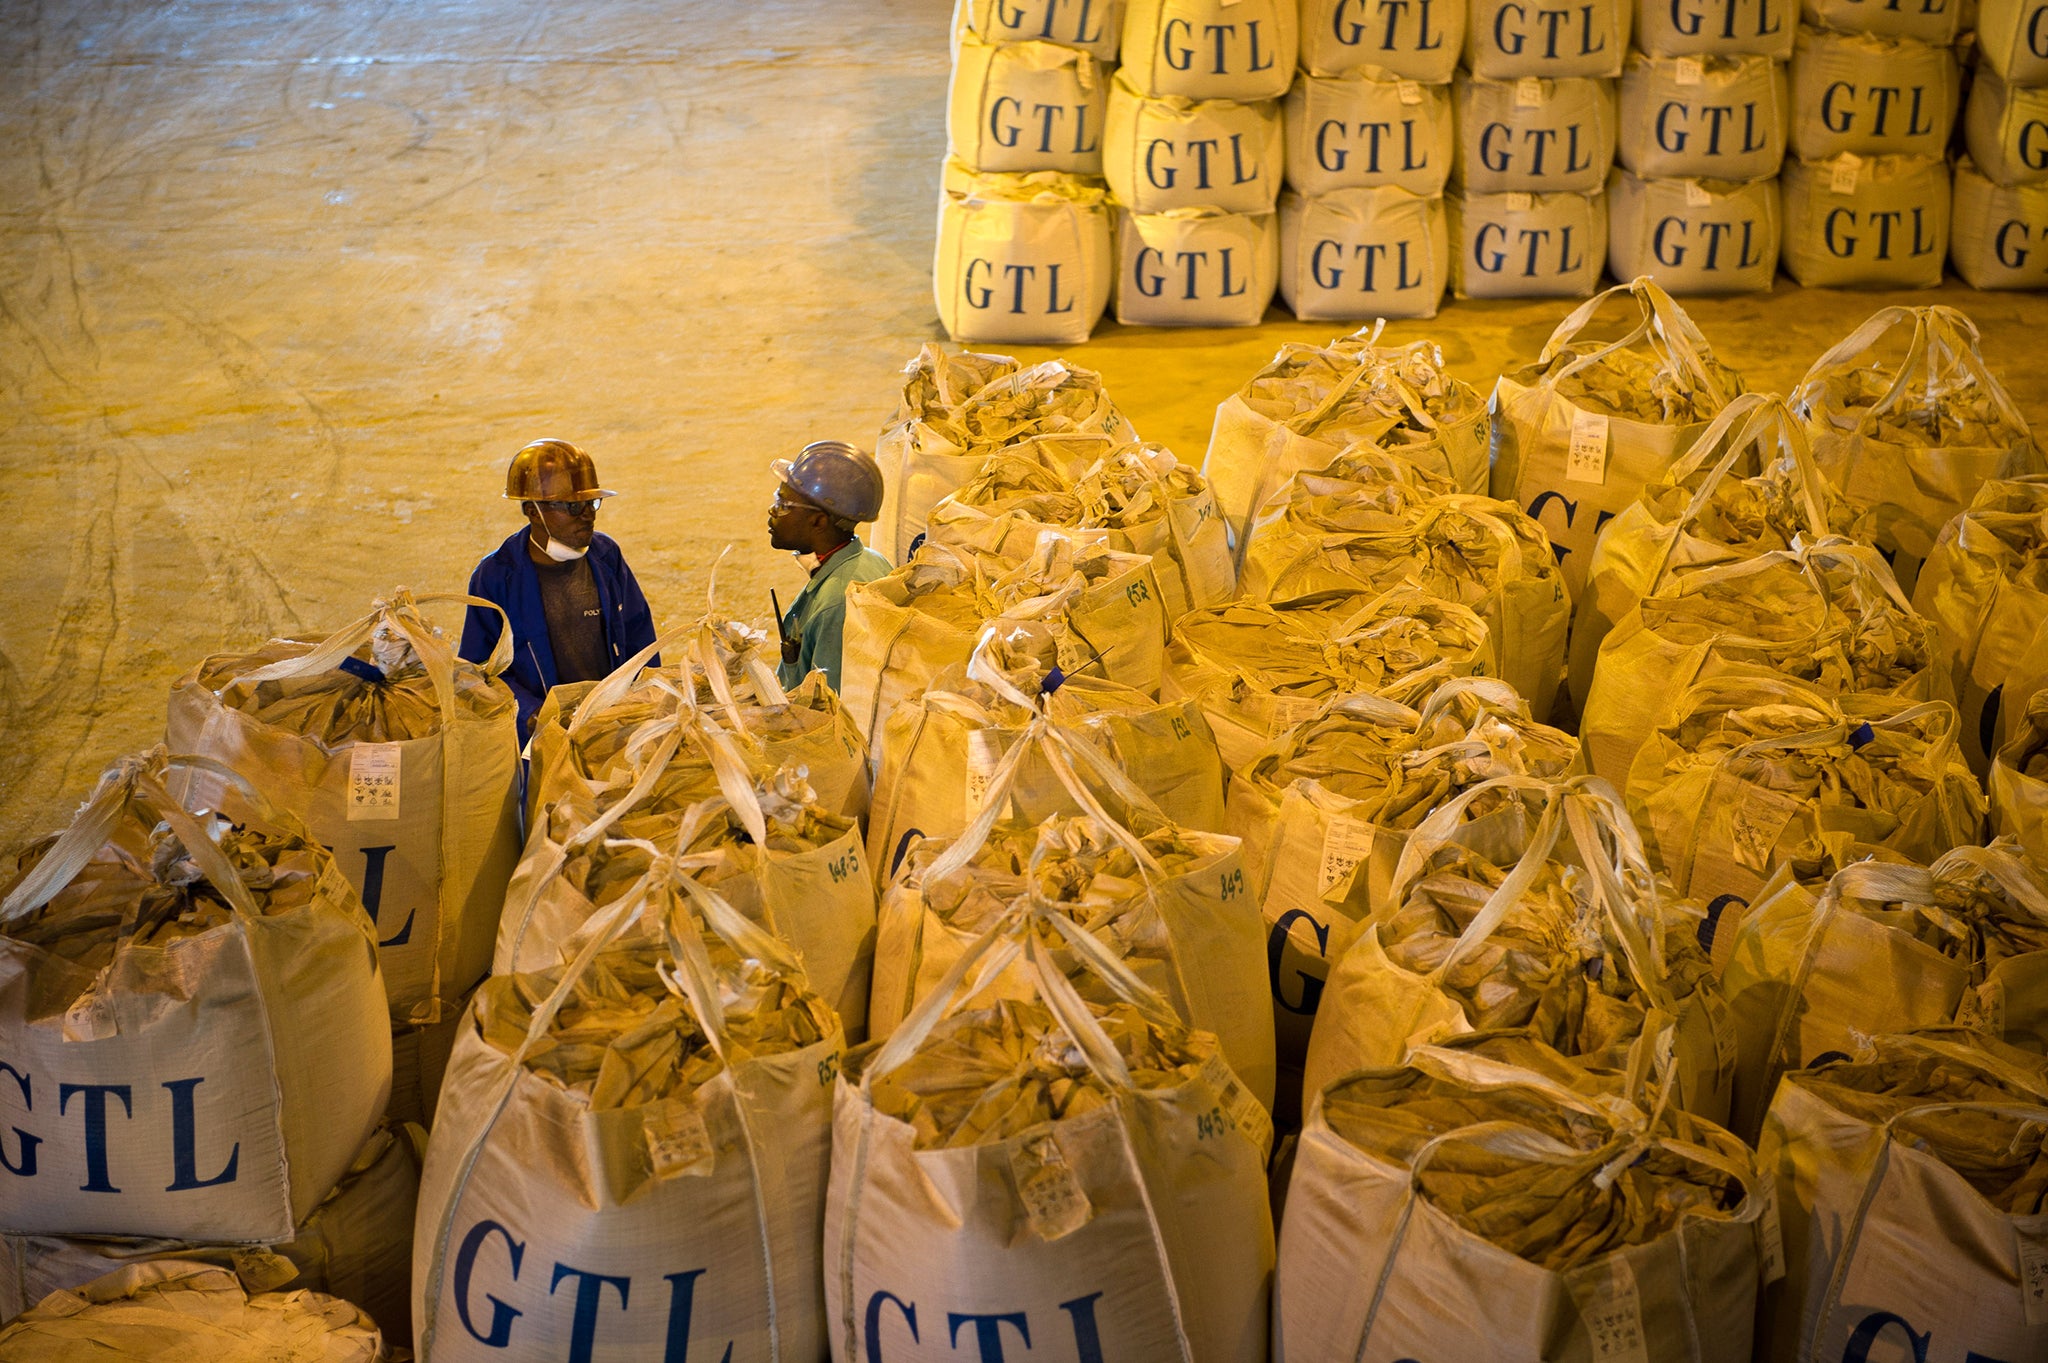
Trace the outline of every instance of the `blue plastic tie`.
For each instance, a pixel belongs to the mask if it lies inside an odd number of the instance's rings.
[[[353,656],[349,656],[342,659],[338,665],[339,669],[363,680],[376,684],[382,684],[388,680],[385,674],[371,663]]]

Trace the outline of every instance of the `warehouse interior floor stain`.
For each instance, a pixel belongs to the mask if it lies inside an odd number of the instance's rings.
[[[496,495],[509,453],[536,435],[562,435],[590,449],[618,498],[599,524],[621,542],[662,621],[698,612],[719,550],[718,599],[730,614],[765,617],[769,587],[794,592],[801,570],[765,544],[766,462],[822,435],[871,442],[894,404],[899,369],[938,331],[929,273],[944,131],[948,0],[823,7],[789,0],[433,3],[403,7],[216,0],[166,7],[129,0],[56,0],[0,9],[0,126],[11,154],[0,161],[0,363],[10,608],[0,618],[0,815],[16,840],[58,823],[110,753],[144,748],[161,733],[168,685],[203,654],[335,627],[392,586],[455,591],[516,515]],[[2048,375],[2034,350],[2048,301],[1962,288],[1900,295],[1799,291],[1782,280],[1775,295],[1686,302],[1702,330],[1754,388],[1786,389],[1825,348],[1887,302],[1951,302],[1981,324],[1986,356],[2035,426],[2048,425]],[[1215,406],[1287,341],[1325,340],[1345,328],[1275,312],[1258,330],[1163,332],[1105,326],[1070,358],[1098,370],[1141,434],[1199,464]],[[1386,340],[1438,339],[1453,370],[1478,386],[1540,348],[1569,302],[1451,303],[1435,321],[1390,324]]]

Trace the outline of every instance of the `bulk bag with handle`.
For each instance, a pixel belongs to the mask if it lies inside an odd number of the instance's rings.
[[[1373,67],[1336,77],[1299,76],[1283,103],[1287,182],[1309,198],[1341,190],[1392,186],[1426,198],[1440,194],[1450,174],[1455,143],[1451,92],[1444,84],[1426,85]]]
[[[1020,895],[1073,919],[1171,1003],[1190,1026],[1215,1035],[1234,1073],[1261,1104],[1271,1105],[1274,1089],[1273,1018],[1266,1001],[1259,908],[1246,891],[1236,838],[1176,827],[1133,784],[1087,744],[1040,719],[1030,727],[996,770],[972,823],[956,839],[913,841],[885,893],[877,943],[877,969],[870,1013],[874,1037],[885,1038],[926,999],[968,947]],[[1027,756],[1040,756],[1081,812],[1030,823],[1008,815],[1009,791]],[[985,976],[969,1003],[1032,997],[1029,974],[1018,969],[1007,976]]]
[[[1048,42],[1076,48],[1107,64],[1116,61],[1122,29],[1123,0],[967,0],[956,10],[956,23],[964,23],[967,30],[992,43]]]
[[[2026,422],[1983,357],[1977,326],[1955,309],[1938,305],[1924,308],[1885,307],[1814,362],[1790,399],[1814,423],[1813,450],[1818,466],[1853,503],[1876,512],[1876,544],[1889,554],[1905,590],[1913,591],[1920,561],[1929,554],[1944,524],[1968,507],[1986,481],[2048,473],[2048,468]]]
[[[1231,785],[1227,831],[1240,838],[1250,895],[1260,908],[1266,932],[1265,960],[1280,1065],[1297,1083],[1331,965],[1363,926],[1389,905],[1391,878],[1410,834],[1437,808],[1482,781],[1510,773],[1560,779],[1573,774],[1579,751],[1571,736],[1531,720],[1527,703],[1497,678],[1468,678],[1445,682],[1415,709],[1368,695],[1338,697],[1239,770]]]
[[[1374,66],[1396,77],[1428,84],[1448,83],[1462,53],[1468,6],[1448,0],[1418,0],[1400,7],[1373,4],[1366,0],[1302,0],[1300,7],[1299,64],[1304,73],[1319,77],[1343,76]]]
[[[1045,42],[986,42],[970,31],[957,35],[948,98],[948,153],[958,164],[978,172],[1055,172],[1094,176],[1102,171],[1108,75],[1095,59],[1077,48]]]
[[[1778,397],[1746,393],[1733,399],[1662,476],[1649,484],[1600,531],[1589,562],[1585,589],[1576,599],[1570,643],[1569,679],[1572,693],[1582,703],[1590,691],[1596,662],[1603,640],[1637,603],[1685,570],[1790,550],[1797,540],[1812,543],[1836,534],[1863,539],[1863,525],[1814,463],[1805,423]]]
[[[1847,151],[1862,157],[1894,156],[1939,157],[1946,149],[1957,108],[1959,78],[1955,57],[1947,47],[1862,33],[1839,33],[1801,27],[1790,69],[1791,109],[1789,149],[1804,161],[1821,161]]]
[[[1472,0],[1464,37],[1464,65],[1473,75],[1489,79],[1584,77],[1619,76],[1629,44],[1635,5],[1627,0],[1604,0],[1547,10],[1515,0]]]
[[[1979,486],[1966,509],[1943,526],[1914,587],[1915,608],[1934,623],[1962,715],[1961,746],[1973,769],[1984,774],[2007,726],[2000,721],[2007,682],[2026,664],[2048,662],[2048,475],[2037,474],[2011,479],[1990,479]]]
[[[1569,594],[1576,598],[1583,586],[1595,538],[1606,519],[1624,510],[1650,482],[1660,479],[1691,441],[1743,387],[1740,377],[1717,360],[1702,334],[1667,292],[1645,277],[1602,292],[1578,307],[1554,330],[1535,362],[1498,379],[1491,401],[1492,495],[1512,502],[1544,524],[1556,549]],[[1619,336],[1596,340],[1595,319],[1618,306],[1625,319]]]
[[[1625,785],[1637,752],[1685,687],[1724,673],[1763,670],[1834,692],[1865,691],[1918,700],[1951,700],[1931,625],[1913,612],[1877,551],[1840,540],[1824,540],[1813,545],[1695,569],[1674,576],[1636,604],[1602,643],[1579,732],[1593,773]]]
[[[819,1359],[827,1326],[819,1294],[819,1232],[828,1155],[830,1088],[843,1046],[837,1019],[787,949],[659,854],[636,891],[616,902],[574,960],[547,972],[493,977],[479,993],[452,1058],[421,1181],[413,1285],[416,1354],[443,1362],[672,1357]]]
[[[1723,1130],[1640,1095],[1637,1101],[1494,1057],[1496,1052],[1521,1058],[1500,1039],[1487,1044],[1422,1048],[1400,1069],[1375,1068],[1340,1080],[1317,1095],[1296,1154],[1281,1237],[1275,1292],[1274,1363],[1401,1359],[1697,1360],[1701,1363],[1747,1363],[1759,1282],[1777,1263],[1768,1187],[1743,1144]]]
[[[1453,190],[1444,196],[1451,240],[1451,289],[1457,298],[1584,297],[1596,290],[1606,258],[1607,215],[1603,192],[1532,194],[1520,191],[1490,194]]]
[[[1670,292],[1687,296],[1771,290],[1780,253],[1780,197],[1776,181],[1645,180],[1618,168],[1610,177],[1607,196],[1609,211],[1609,269],[1619,277],[1649,276]]]
[[[162,1260],[121,1267],[76,1289],[55,1293],[0,1330],[0,1361],[7,1363],[73,1363],[81,1358],[134,1359],[205,1359],[212,1363],[381,1363],[389,1357],[377,1325],[356,1306],[335,1296],[309,1291],[268,1291],[265,1286],[278,1261],[262,1255],[239,1270],[196,1261]]]
[[[1464,492],[1486,490],[1485,404],[1474,388],[1446,370],[1440,346],[1424,341],[1397,347],[1377,344],[1382,327],[1374,325],[1322,346],[1283,344],[1273,361],[1218,407],[1203,468],[1232,532],[1235,551],[1242,560],[1254,520],[1270,496],[1296,471],[1321,468],[1356,442],[1366,441],[1453,479]]]
[[[1962,124],[1969,155],[1979,172],[2000,185],[2011,188],[2048,182],[2048,90],[2008,85],[1992,71],[1979,71],[1973,79]]]
[[[1205,207],[1185,207],[1147,214],[1119,211],[1116,236],[1119,265],[1112,301],[1118,321],[1126,325],[1165,326],[1255,326],[1261,322],[1277,285],[1278,257],[1277,219],[1271,211],[1238,214]]]
[[[1632,52],[1620,84],[1617,157],[1626,168],[1645,178],[1697,177],[1733,181],[1764,179],[1777,174],[1786,148],[1788,91],[1783,68],[1766,56],[1660,58]]]
[[[1986,177],[1966,154],[1957,159],[1954,170],[1949,241],[1950,260],[1957,274],[1972,287],[1983,290],[2037,289],[2048,285],[2048,202],[2048,184],[2006,189]]]
[[[1485,622],[1494,646],[1496,672],[1526,697],[1536,712],[1547,715],[1562,673],[1571,608],[1544,529],[1512,504],[1465,494],[1440,497],[1397,516],[1340,494],[1333,498],[1295,481],[1284,511],[1262,517],[1243,570],[1245,598],[1255,601],[1285,600],[1331,590],[1375,591],[1409,583],[1473,609]]]
[[[2038,1358],[2048,1349],[2048,1323],[2040,1315],[2039,1246],[2044,1130],[2048,1130],[2048,1080],[2040,1057],[1952,1030],[1874,1037],[1869,1048],[1785,1075],[1765,1125],[1757,1159],[1767,1177],[1776,1177],[1787,1275],[1769,1295],[1759,1343],[1774,1358],[1802,1363],[1883,1357]]]
[[[1300,321],[1435,316],[1446,288],[1449,262],[1448,227],[1440,197],[1422,197],[1392,185],[1334,190],[1309,198],[1288,190],[1281,198],[1279,291],[1283,302]]]
[[[1616,104],[1611,81],[1581,77],[1486,80],[1461,72],[1454,86],[1457,121],[1454,178],[1467,195],[1513,192],[1542,193],[1595,193],[1605,184],[1613,159],[1616,136]]]
[[[1940,284],[1951,216],[1950,175],[1945,161],[1935,156],[1870,156],[1844,152],[1822,161],[1788,156],[1781,170],[1781,264],[1801,286],[1887,289],[1932,288]]]
[[[1864,861],[1844,866],[1820,893],[1793,883],[1759,899],[1742,919],[1722,979],[1739,1042],[1732,1130],[1755,1133],[1784,1072],[1814,1065],[1831,1053],[1854,1051],[1856,1037],[1964,1021],[1991,1035],[2037,1047],[2043,1044],[2039,949],[2048,920],[2041,876],[2009,843],[1997,849],[1957,848],[1931,868]]]
[[[1376,595],[1338,590],[1273,604],[1239,603],[1185,616],[1169,649],[1163,695],[1195,697],[1203,707],[1226,765],[1234,771],[1286,731],[1314,715],[1333,696],[1356,693],[1377,694],[1401,703],[1416,702],[1449,678],[1495,672],[1493,646],[1484,621],[1468,607],[1436,597],[1421,588],[1404,586]]]
[[[1124,0],[1124,22],[1120,56],[1122,76],[1136,89],[1149,95],[1245,101],[1276,99],[1287,90],[1296,66],[1300,19],[1297,0]]]
[[[644,724],[625,749],[637,761],[632,773],[588,797],[570,795],[546,807],[511,884],[495,962],[499,974],[548,969],[579,950],[602,908],[636,887],[650,862],[649,843],[789,945],[803,960],[811,987],[840,1013],[849,1032],[862,1030],[873,946],[874,898],[857,821],[829,813],[795,771],[770,766],[736,735],[723,732],[709,715],[685,714]],[[714,788],[709,794],[691,789],[694,761],[676,762],[685,753],[708,759]]]
[[[1633,34],[1639,50],[1655,56],[1721,55],[1760,54],[1781,62],[1790,58],[1799,25],[1799,5],[1793,0],[1674,0],[1664,4],[1639,5]]]
[[[1100,182],[1054,171],[979,173],[953,162],[947,166],[939,207],[933,293],[941,321],[954,341],[1068,345],[1086,341],[1107,302],[1112,278],[1111,213]]]
[[[332,856],[287,814],[270,810],[250,785],[236,785],[249,814],[241,827],[173,798],[165,782],[204,759],[167,759],[161,749],[112,765],[68,828],[22,852],[0,905],[0,1049],[9,1068],[0,1090],[0,1131],[13,1132],[0,1183],[0,1232],[150,1236],[216,1244],[286,1242],[335,1186],[383,1117],[390,1079],[390,1024],[378,970],[374,929]],[[209,764],[208,775],[235,786],[237,777]]]
[[[262,1249],[198,1245],[179,1240],[120,1237],[0,1236],[0,1321],[12,1319],[54,1292],[75,1289],[125,1265],[168,1259],[202,1262],[262,1275],[267,1287],[288,1286],[338,1296],[362,1308],[390,1340],[411,1338],[410,1293],[412,1236],[420,1165],[427,1133],[417,1126],[384,1126],[374,1133],[337,1186],[287,1242]]]
[[[1198,100],[1145,95],[1120,77],[1110,86],[1102,172],[1118,205],[1144,215],[1186,208],[1208,207],[1231,213],[1256,214],[1271,211],[1281,187],[1283,158],[1282,125],[1279,107],[1271,101]]]
[[[1656,878],[1626,811],[1607,784],[1582,776],[1559,782],[1508,774],[1474,786],[1439,807],[1409,834],[1388,886],[1386,903],[1335,962],[1316,1017],[1305,1065],[1303,1094],[1314,1095],[1354,1068],[1399,1065],[1411,1047],[1473,1030],[1530,1028],[1537,1039],[1591,1070],[1623,1071],[1635,1040],[1674,1025],[1673,1103],[1713,1121],[1725,1120],[1733,1072],[1735,1038],[1697,937],[1699,907],[1678,901]]]
[[[173,752],[210,757],[239,774],[275,807],[296,816],[334,854],[378,928],[379,952],[394,1021],[434,1022],[487,971],[505,885],[518,854],[516,705],[497,675],[511,658],[511,629],[501,629],[491,659],[479,666],[456,657],[453,645],[423,616],[423,606],[451,602],[500,610],[487,600],[456,594],[414,595],[401,589],[358,620],[317,642],[276,640],[252,652],[209,657],[172,687],[166,741]],[[235,785],[195,767],[176,774],[181,795],[236,817],[246,809]]]
[[[1058,677],[1049,640],[1041,629],[993,627],[985,633],[966,669],[941,673],[930,689],[891,709],[878,749],[876,798],[867,829],[867,861],[879,884],[887,883],[915,838],[950,839],[964,831],[981,809],[991,780],[1007,751],[1018,744],[1040,714],[1049,716],[1067,733],[1089,743],[1137,782],[1173,823],[1185,828],[1222,832],[1225,773],[1214,737],[1198,703],[1188,698],[1164,701],[1090,675]],[[1034,825],[1048,816],[1081,812],[1041,754],[1031,753],[1011,779],[1008,797],[1017,819]]]
[[[899,566],[905,562],[932,506],[975,476],[987,458],[1008,446],[1029,441],[1082,467],[1136,436],[1128,421],[1110,400],[1096,373],[1056,360],[1028,366],[1008,356],[948,351],[927,342],[906,368],[898,406],[879,436],[875,457],[885,476],[884,502],[873,531],[875,548]],[[1103,218],[1103,301],[1107,299],[1108,218]]]
[[[1166,624],[1152,559],[1049,531],[1042,534],[1030,558],[1018,563],[943,545],[926,544],[908,563],[885,577],[849,589],[842,672],[845,700],[866,735],[877,737],[894,706],[926,689],[945,668],[966,663],[989,622],[1039,622],[1053,634],[1059,666],[1070,675],[1087,665],[1098,675],[1155,694],[1160,684]]]
[[[1205,1033],[1187,1031],[1168,1004],[1068,917],[1023,897],[970,946],[939,986],[887,1041],[849,1053],[835,1096],[832,1171],[825,1230],[825,1287],[834,1363],[959,1359],[967,1348],[1041,1349],[1050,1356],[1212,1363],[1256,1363],[1266,1357],[1273,1242],[1264,1170],[1272,1124]],[[1021,962],[1036,996],[973,1009],[956,997],[971,979],[998,976]],[[1118,1001],[1099,1009],[1081,999],[1053,953],[1068,953]]]
[[[1778,866],[1816,860],[1829,837],[1846,834],[1860,850],[1879,846],[1922,864],[1983,835],[1985,804],[1981,788],[1958,752],[1955,709],[1946,702],[1853,694],[1836,696],[1787,678],[1737,673],[1698,683],[1680,694],[1634,759],[1626,785],[1628,803],[1657,865],[1683,894],[1709,904],[1725,894],[1750,904]]]
[[[1981,65],[2016,85],[2048,85],[2048,19],[2043,12],[2048,6],[2040,0],[1985,0],[1979,6],[1974,27]]]

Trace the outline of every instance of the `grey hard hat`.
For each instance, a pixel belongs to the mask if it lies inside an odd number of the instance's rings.
[[[771,462],[771,473],[804,497],[841,520],[860,522],[873,521],[880,510],[884,492],[883,475],[872,456],[841,440],[819,440],[806,445],[794,460],[779,459]]]

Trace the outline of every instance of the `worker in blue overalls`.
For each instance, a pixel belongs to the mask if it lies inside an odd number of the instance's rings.
[[[656,638],[649,604],[615,541],[594,531],[601,501],[618,494],[600,487],[592,458],[570,441],[541,438],[518,450],[508,470],[504,498],[519,501],[527,522],[477,565],[469,582],[469,593],[499,604],[512,624],[514,658],[502,677],[517,698],[520,742],[530,737],[532,720],[548,690],[560,684],[601,679]],[[468,608],[459,653],[472,662],[488,660],[503,625],[497,612],[474,606]]]
[[[776,459],[770,466],[779,484],[768,518],[771,546],[794,553],[810,575],[805,587],[781,618],[782,650],[778,678],[786,688],[796,686],[813,670],[823,671],[834,692],[839,690],[846,589],[850,584],[878,579],[892,570],[886,558],[865,546],[855,533],[859,524],[873,520],[880,510],[884,481],[874,458],[843,441],[827,440],[809,443],[794,460]]]

